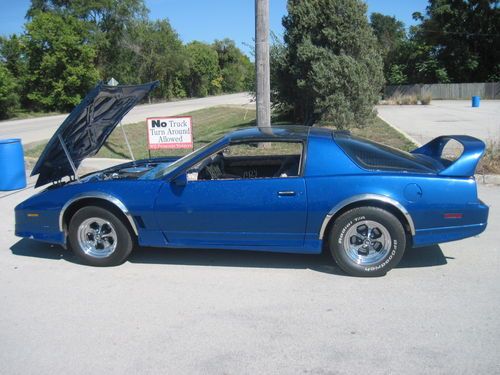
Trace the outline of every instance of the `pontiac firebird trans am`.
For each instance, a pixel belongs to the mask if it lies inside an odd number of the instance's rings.
[[[70,247],[85,263],[96,266],[111,266],[124,262],[135,245],[174,248],[207,248],[317,254],[326,249],[345,272],[357,276],[381,276],[397,265],[407,247],[419,247],[466,238],[483,232],[487,226],[488,207],[478,199],[474,171],[484,151],[484,142],[468,136],[442,136],[409,153],[400,151],[342,132],[312,127],[281,126],[265,130],[254,128],[235,131],[181,158],[161,158],[131,162],[78,178],[76,170],[83,159],[96,153],[125,114],[155,86],[155,82],[145,85],[112,87],[99,84],[68,117],[49,142],[33,171],[33,175],[39,174],[37,186],[52,183],[50,187],[16,206],[16,235]],[[451,139],[462,145],[462,154],[453,161],[443,158],[443,148]]]

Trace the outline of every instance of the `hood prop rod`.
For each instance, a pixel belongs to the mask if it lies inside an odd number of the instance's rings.
[[[58,134],[58,138],[60,142],[64,152],[69,162],[74,174],[74,176],[79,183],[80,181],[80,180],[77,174],[77,169],[76,171],[75,165],[64,142],[61,136],[61,134]]]
[[[122,131],[128,150],[133,162],[133,166],[135,167],[136,165],[136,161],[132,150],[126,133],[122,123],[121,121],[119,125]]]

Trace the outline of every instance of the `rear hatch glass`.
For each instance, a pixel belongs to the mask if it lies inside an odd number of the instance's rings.
[[[444,168],[442,163],[424,155],[414,154],[406,152],[387,146],[362,138],[343,133],[334,134],[334,140],[349,157],[359,166],[364,169],[380,171],[403,171],[421,173],[437,173]]]

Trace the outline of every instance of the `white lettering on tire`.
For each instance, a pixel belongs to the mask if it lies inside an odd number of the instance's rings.
[[[376,266],[366,267],[364,269],[369,272],[372,271],[376,271],[386,266],[392,259],[396,254],[396,249],[397,251],[398,244],[397,240],[394,240],[393,243],[393,247],[389,255],[386,260],[382,263]]]
[[[352,224],[358,222],[362,220],[365,220],[365,216],[359,216],[361,217],[357,217],[350,221],[345,225],[341,231],[340,235],[338,239],[338,244],[342,244],[343,243],[343,239],[346,232]]]

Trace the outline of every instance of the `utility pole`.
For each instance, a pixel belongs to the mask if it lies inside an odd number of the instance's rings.
[[[255,0],[255,55],[256,59],[255,63],[256,67],[256,94],[257,116],[257,126],[260,128],[270,128],[271,124],[270,93],[270,68],[269,45],[269,0]]]

